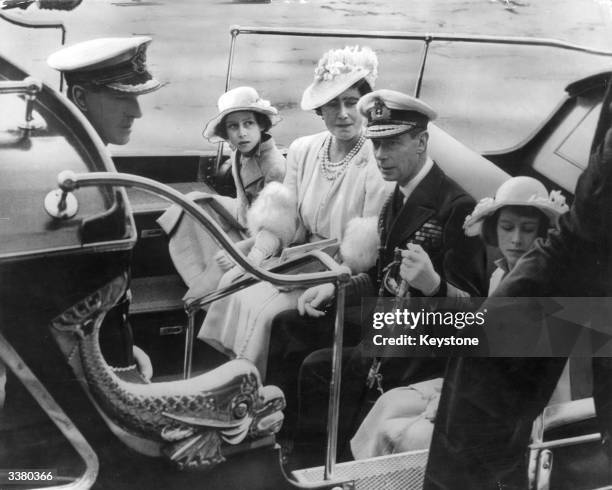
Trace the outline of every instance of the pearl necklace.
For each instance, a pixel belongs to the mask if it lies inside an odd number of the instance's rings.
[[[327,138],[323,151],[321,166],[322,173],[328,180],[333,181],[337,179],[344,171],[350,162],[361,149],[365,143],[366,139],[364,135],[361,135],[358,141],[346,156],[340,162],[331,162],[329,158],[332,139],[332,136]]]

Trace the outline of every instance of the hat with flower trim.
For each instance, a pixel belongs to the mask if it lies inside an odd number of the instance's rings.
[[[314,74],[314,80],[304,91],[301,102],[301,109],[306,110],[313,110],[321,107],[363,79],[368,83],[373,90],[378,73],[378,60],[374,51],[370,47],[348,46],[342,49],[334,49],[326,52],[319,61]]]
[[[494,198],[487,197],[480,200],[470,215],[466,217],[463,227],[467,236],[478,236],[481,232],[483,223],[486,218],[492,215],[499,209],[505,206],[529,206],[537,208],[549,218],[551,226],[556,226],[560,216],[569,209],[561,192],[557,190],[548,193],[544,185],[536,179],[528,176],[519,176],[508,179],[498,189]]]
[[[47,60],[48,65],[63,73],[68,84],[80,84],[104,87],[120,92],[139,95],[155,91],[161,87],[161,83],[151,75],[146,66],[146,50],[152,39],[147,36],[136,36],[127,38],[103,38],[86,41],[64,48],[50,55]]]

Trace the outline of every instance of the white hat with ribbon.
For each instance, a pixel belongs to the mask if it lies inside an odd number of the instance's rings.
[[[254,88],[245,86],[232,89],[220,96],[218,100],[218,109],[219,113],[207,123],[202,135],[212,142],[218,142],[224,140],[220,132],[219,127],[225,117],[231,113],[241,111],[250,111],[260,113],[266,116],[270,121],[271,126],[277,124],[280,119],[278,115],[278,111],[268,100],[262,99]]]

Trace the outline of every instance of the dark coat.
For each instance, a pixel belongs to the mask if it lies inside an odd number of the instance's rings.
[[[381,244],[378,268],[383,268],[393,261],[395,248],[406,249],[408,242],[419,243],[428,254],[442,281],[438,296],[449,296],[458,294],[458,289],[472,296],[486,296],[486,252],[481,240],[476,237],[470,238],[465,235],[462,226],[467,215],[473,210],[475,202],[463,189],[435,165],[419,184],[399,210],[394,209],[401,200],[402,196],[398,186],[382,209],[379,222],[379,229]],[[412,295],[421,295],[417,290],[411,290]]]
[[[475,201],[435,164],[431,170],[413,191],[406,201],[402,204],[403,197],[398,186],[383,207],[379,221],[379,230],[381,242],[378,265],[377,289],[382,297],[391,295],[380,287],[381,273],[393,260],[395,248],[406,249],[409,242],[420,244],[428,254],[436,271],[441,276],[441,285],[436,297],[486,296],[486,250],[480,237],[466,237],[463,228],[464,219],[474,209]],[[434,359],[426,357],[411,359],[385,356],[381,361],[382,386],[387,390],[397,386],[405,385],[443,375],[447,359],[440,357]],[[423,296],[421,292],[411,288],[409,292],[411,297]]]
[[[501,488],[500,483],[526,488],[525,452],[528,444],[533,420],[545,408],[566,362],[563,358],[484,358],[480,359],[455,359],[450,363],[443,388],[432,441],[424,489],[436,489]],[[561,217],[559,230],[552,232],[521,259],[496,290],[495,297],[577,296],[612,296],[612,128],[610,112],[612,97],[609,91],[604,102],[589,164],[577,183],[575,202],[570,211]],[[601,430],[610,452],[609,438],[612,431],[612,361],[608,358],[593,358],[593,394]]]
[[[347,304],[359,303],[362,297],[381,295],[390,296],[380,285],[384,272],[394,260],[395,248],[406,249],[409,242],[420,244],[428,254],[436,271],[441,277],[441,286],[436,296],[486,296],[486,249],[479,238],[465,236],[462,226],[466,216],[473,210],[475,202],[459,185],[447,176],[435,163],[430,171],[414,190],[404,204],[398,185],[384,204],[379,217],[379,226],[380,244],[377,266],[369,272],[353,276],[347,290]],[[422,296],[419,290],[410,289],[411,297]]]

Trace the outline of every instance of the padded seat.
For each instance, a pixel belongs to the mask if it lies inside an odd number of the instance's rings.
[[[430,122],[428,129],[430,137],[428,146],[430,155],[448,176],[454,180],[475,199],[479,200],[484,197],[493,197],[497,188],[511,176],[476,152],[454,138],[450,134]]]

